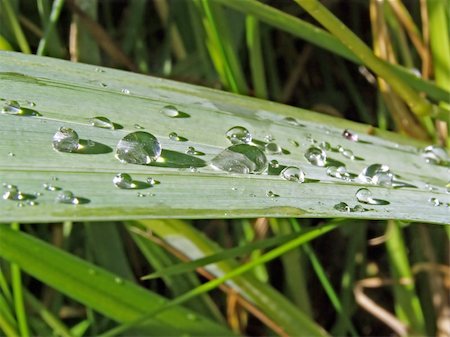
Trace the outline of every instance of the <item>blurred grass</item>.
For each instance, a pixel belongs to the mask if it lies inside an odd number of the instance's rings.
[[[190,2],[161,0],[120,2],[98,1],[85,8],[82,1],[24,1],[2,0],[0,4],[0,49],[68,58],[75,61],[131,69],[150,74],[285,102],[352,120],[375,123],[380,127],[405,133],[413,137],[432,140],[448,147],[448,112],[450,101],[450,59],[449,2],[444,0],[425,1],[359,2],[330,2],[326,5],[355,35],[349,43],[350,32],[343,26],[332,26],[334,15],[319,18],[320,11],[310,11],[335,37],[324,30],[293,2],[238,0],[197,0]],[[183,226],[200,229],[224,248],[220,264],[226,267],[226,257],[236,259],[231,248],[238,245],[249,255],[226,268],[240,275],[234,280],[244,291],[239,294],[224,288],[191,299],[186,305],[197,313],[183,322],[172,318],[170,324],[189,326],[196,333],[212,334],[195,315],[207,317],[209,328],[220,326],[221,334],[232,333],[223,327],[226,321],[236,333],[259,336],[271,334],[289,335],[281,324],[283,315],[314,318],[318,325],[335,335],[390,335],[392,326],[378,314],[385,308],[392,313],[396,326],[406,326],[408,335],[450,335],[449,328],[444,324],[449,307],[449,227],[362,220],[341,222],[335,231],[310,243],[306,249],[297,246],[273,261],[260,264],[266,250],[251,253],[259,242],[298,231],[296,221],[211,220],[185,222]],[[117,303],[142,304],[130,317],[137,320],[154,302],[150,298],[150,291],[181,302],[192,289],[199,289],[214,277],[201,268],[200,274],[163,275],[181,257],[195,259],[193,246],[170,247],[161,234],[135,224],[109,223],[22,225],[23,234],[12,231],[7,223],[1,225],[0,252],[7,252],[0,261],[0,332],[7,336],[47,335],[70,336],[96,335],[115,328],[123,318]],[[102,284],[72,283],[70,279],[51,282],[45,274],[53,271],[79,278],[87,269],[76,269],[77,263],[110,278]],[[370,277],[380,284],[365,292],[373,302],[368,308],[354,290]],[[80,284],[96,288],[85,306],[69,297],[84,290]],[[355,63],[367,65],[367,57],[372,60],[373,77],[379,75],[378,82],[370,82],[370,76],[361,76]],[[162,274],[162,279],[142,282],[147,291],[136,285],[137,278],[155,271]],[[166,325],[159,330],[145,329],[147,335],[186,333]],[[235,271],[242,262],[253,263],[260,272],[243,274]],[[313,230],[322,220],[302,220],[302,229]],[[208,239],[196,236],[204,249],[218,250]],[[273,305],[282,296],[286,304],[283,310]],[[13,247],[20,266],[9,262]],[[438,116],[429,110],[430,104],[442,109]],[[127,280],[124,287],[116,286],[115,277]],[[23,250],[41,246],[43,251],[30,250],[28,257]],[[51,245],[59,246],[74,256],[55,250]],[[110,293],[102,293],[105,284],[113,288]],[[256,303],[249,303],[246,294],[255,297]],[[429,115],[426,120],[417,119],[417,115]],[[215,287],[226,279],[212,281]],[[237,295],[237,306],[229,305]],[[104,307],[101,298],[111,304]],[[413,71],[420,70],[421,76],[414,75]],[[313,1],[297,1],[307,5]],[[250,288],[256,282],[260,288]]]

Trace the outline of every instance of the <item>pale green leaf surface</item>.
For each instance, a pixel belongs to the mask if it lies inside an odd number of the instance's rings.
[[[367,126],[275,103],[185,84],[106,68],[96,71],[95,67],[58,60],[6,52],[0,54],[0,73],[1,99],[18,101],[26,106],[27,100],[36,103],[35,108],[43,117],[22,117],[0,114],[0,178],[1,182],[17,185],[23,193],[43,192],[36,200],[40,205],[17,207],[17,201],[0,200],[0,221],[43,222],[77,219],[82,220],[156,218],[166,217],[189,218],[277,216],[320,217],[351,217],[377,219],[389,218],[440,223],[449,223],[449,209],[445,204],[450,202],[450,195],[445,192],[449,168],[428,164],[418,155],[416,146],[424,145],[392,133],[377,131],[382,138],[366,135]],[[281,165],[301,166],[308,178],[321,182],[300,184],[286,181],[275,175],[233,175],[217,171],[206,165],[219,152],[231,145],[224,135],[227,130],[237,124],[248,128],[255,139],[263,141],[265,136],[272,135],[280,146],[291,154],[268,155],[268,160],[277,159]],[[369,186],[375,198],[390,201],[389,205],[361,205],[369,211],[345,213],[333,208],[336,203],[345,202],[352,207],[358,204],[354,194],[362,185],[328,177],[325,168],[308,164],[303,153],[311,145],[310,136],[318,141],[328,141],[334,147],[341,145],[365,160],[350,160],[335,152],[329,152],[330,157],[345,164],[350,172],[357,174],[366,166],[374,163],[387,164],[402,180],[419,187],[397,189]],[[118,141],[128,133],[136,131],[135,124],[139,124],[160,140],[167,167],[124,164],[115,159],[113,152]],[[77,131],[81,139],[92,140],[110,147],[112,152],[100,154],[57,153],[51,146],[52,135],[62,126],[71,127]],[[130,173],[135,180],[144,181],[149,175],[161,183],[152,188],[141,190],[121,190],[113,185],[112,178],[119,172]],[[89,203],[75,206],[55,203],[56,192],[45,191],[41,185],[50,182],[81,197],[89,199]],[[90,127],[88,119],[95,116],[104,116],[123,126],[119,131]],[[190,118],[168,118],[159,112],[167,104],[175,105],[181,111],[190,114]],[[344,127],[359,133],[361,139],[371,143],[351,142],[341,136]],[[183,154],[189,145],[207,155],[196,157]],[[168,139],[171,131],[189,139],[186,143]],[[282,120],[287,116],[295,117],[304,127],[290,125]],[[444,205],[437,207],[428,202],[430,197],[437,197]],[[266,197],[268,190],[278,194],[278,198]],[[199,166],[196,172],[190,172],[189,166]],[[137,192],[151,194],[140,199]],[[290,140],[296,140],[301,146],[295,147]],[[130,95],[122,93],[121,89],[129,89]],[[432,192],[426,184],[437,187]]]

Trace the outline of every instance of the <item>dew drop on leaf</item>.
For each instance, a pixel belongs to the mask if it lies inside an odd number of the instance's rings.
[[[115,157],[122,162],[134,164],[148,164],[158,159],[161,154],[162,149],[160,143],[156,137],[147,132],[141,131],[137,131],[127,135],[119,141],[116,147],[116,152]]]
[[[106,117],[100,116],[96,117],[94,117],[89,119],[89,122],[91,126],[107,129],[111,129],[112,130],[115,128],[113,122]]]
[[[436,165],[440,165],[449,166],[450,159],[445,149],[441,147],[433,145],[432,145],[425,147],[421,152],[421,156],[424,158],[427,163]]]
[[[340,202],[334,205],[334,209],[335,209],[341,212],[345,212],[347,213],[351,211],[351,210],[347,203],[343,202]]]
[[[258,147],[246,144],[237,144],[231,146],[224,150],[211,160],[212,167],[223,171],[232,173],[249,174],[249,173],[260,174],[266,170],[268,166],[268,162],[265,155]]]
[[[320,148],[315,146],[311,146],[305,153],[305,157],[310,164],[317,166],[322,167],[326,165],[326,161],[327,157],[325,151]]]
[[[240,126],[236,126],[231,128],[226,132],[226,136],[229,141],[233,144],[247,144],[251,142],[252,140],[252,136],[250,132],[244,127]]]
[[[68,190],[58,193],[58,194],[55,200],[57,201],[55,202],[66,204],[78,205],[80,203],[78,198],[74,196],[74,194],[70,191],[66,191]]]
[[[394,174],[390,170],[389,166],[382,164],[372,164],[372,165],[365,167],[359,175],[358,178],[361,182],[388,187],[393,186]]]
[[[288,166],[281,171],[281,177],[286,180],[301,183],[303,183],[305,179],[305,175],[303,171],[300,168],[292,166]]]
[[[272,143],[267,143],[265,146],[265,152],[269,154],[278,154],[282,153],[282,149],[277,143],[271,142]]]
[[[136,188],[136,184],[134,183],[132,178],[129,174],[125,173],[119,173],[115,175],[113,179],[113,184],[117,187],[121,189],[132,189]]]
[[[54,134],[52,142],[53,147],[56,151],[63,152],[73,152],[79,149],[79,137],[77,133],[73,129],[65,127],[62,127]]]
[[[6,184],[5,187],[7,190],[3,193],[2,197],[6,200],[21,200],[25,199],[24,195],[20,192],[17,186],[15,185]]]

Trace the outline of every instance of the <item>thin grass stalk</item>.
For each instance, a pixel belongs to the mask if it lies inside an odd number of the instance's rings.
[[[44,35],[41,39],[38,46],[36,53],[38,55],[42,56],[45,54],[50,37],[53,32],[58,21],[63,7],[64,5],[65,0],[54,0],[51,11],[48,24],[45,29]]]
[[[3,0],[2,5],[6,13],[6,17],[8,17],[10,25],[15,37],[19,47],[22,52],[26,54],[31,54],[31,50],[27,40],[20,25],[16,15],[12,6],[10,0]]]
[[[259,98],[267,99],[268,97],[266,83],[265,69],[263,57],[261,44],[260,25],[259,21],[253,16],[250,15],[246,17],[246,37],[247,47],[249,54],[249,59],[251,71],[253,87],[254,89],[254,95]]]

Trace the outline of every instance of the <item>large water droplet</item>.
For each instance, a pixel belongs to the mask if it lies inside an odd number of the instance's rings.
[[[390,170],[388,166],[384,164],[373,164],[363,169],[363,171],[359,174],[358,179],[363,182],[366,183],[384,186],[388,187],[392,186],[394,178],[394,174]]]
[[[246,144],[237,144],[229,147],[212,159],[211,164],[213,167],[227,172],[245,174],[251,173],[260,174],[266,170],[268,166],[268,162],[265,155],[258,147]]]
[[[438,165],[442,165],[446,166],[450,165],[450,159],[445,149],[441,147],[433,145],[430,145],[422,149],[421,156],[425,159],[427,163]]]
[[[56,202],[61,203],[67,204],[78,205],[80,202],[78,198],[74,196],[74,194],[70,191],[63,191],[59,193],[58,194],[56,198]]]
[[[156,160],[161,154],[162,149],[160,144],[156,137],[149,133],[142,131],[137,131],[127,135],[119,141],[116,147],[116,152],[115,157],[124,163],[141,164],[148,164]]]
[[[303,171],[300,168],[292,166],[287,166],[289,167],[284,168],[281,173],[282,178],[286,180],[301,183],[303,183],[305,179],[305,175]]]
[[[113,184],[117,187],[123,189],[132,189],[136,188],[136,184],[134,183],[132,178],[129,174],[123,173],[119,173],[115,175],[113,179]]]
[[[327,157],[325,151],[320,148],[315,146],[311,146],[305,153],[305,157],[308,161],[310,163],[316,166],[320,166],[321,167],[325,166]]]
[[[265,149],[266,153],[271,154],[278,154],[282,153],[282,149],[277,143],[271,142],[272,143],[268,143],[265,145]]]
[[[19,190],[16,185],[10,185],[8,184],[4,187],[8,190],[4,192],[2,196],[4,200],[23,200],[26,198],[25,197]]]
[[[252,140],[252,136],[250,132],[245,128],[241,126],[237,126],[230,128],[226,133],[226,137],[229,139],[232,144],[247,144],[251,142]]]
[[[107,118],[102,116],[97,116],[99,117],[94,117],[89,119],[89,122],[92,126],[107,129],[112,129],[112,131],[115,127],[113,122]]]
[[[52,141],[53,147],[56,150],[60,152],[75,152],[79,147],[79,137],[77,133],[71,128],[61,127],[55,134]]]
[[[355,133],[354,133],[347,129],[345,129],[342,134],[343,137],[351,141],[357,142],[359,138],[359,136]]]

